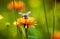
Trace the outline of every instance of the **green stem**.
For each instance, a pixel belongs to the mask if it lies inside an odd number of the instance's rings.
[[[19,27],[17,25],[17,33],[19,39]]]
[[[8,35],[7,39],[9,39],[9,33],[10,29],[9,31],[9,25],[5,25],[7,26],[7,37]]]
[[[47,30],[49,38],[48,36],[49,39],[50,39],[49,29],[48,24],[46,12],[45,4],[44,0],[43,1],[44,11],[46,22]]]
[[[55,29],[54,31],[55,27],[55,17],[56,5],[56,0],[55,1],[55,5],[54,3],[55,6],[53,12],[53,39],[54,39],[54,33]]]
[[[25,29],[26,33],[26,39],[28,39],[27,29]]]
[[[19,28],[17,24],[17,20],[16,20],[18,13],[17,15],[18,10],[17,12],[16,10],[14,6],[14,13],[16,11],[16,13],[13,14],[15,14],[15,18],[17,27],[17,31],[18,37],[19,39],[19,32],[18,34],[19,30],[18,32]],[[13,0],[13,4],[15,7],[15,0]]]
[[[25,28],[26,38],[27,39],[28,39],[28,28]],[[24,28],[26,26],[24,23]]]

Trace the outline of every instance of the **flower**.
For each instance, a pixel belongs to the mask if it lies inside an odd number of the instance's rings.
[[[25,8],[25,4],[21,1],[13,1],[15,2],[11,1],[12,2],[8,3],[8,9],[13,10],[14,10],[14,9],[18,11],[19,10],[24,10]]]
[[[17,21],[15,21],[14,20],[13,25],[17,26],[15,25],[18,25]]]
[[[22,18],[18,18],[16,22],[15,20],[13,23],[15,25],[19,25],[17,26],[21,25],[25,25],[24,24],[28,25],[32,25],[34,23],[35,19],[33,18],[28,17],[28,19],[24,19],[24,17]]]
[[[56,39],[60,39],[60,32],[57,32],[53,34],[52,37],[52,38]]]
[[[5,25],[8,27],[10,26],[10,23],[8,22],[7,21]]]
[[[30,17],[27,18],[29,19],[25,19],[24,17],[20,18],[19,18],[15,21],[12,23],[16,26],[21,27],[21,25],[24,25],[24,29],[25,27],[26,29],[30,26],[33,28],[36,28],[33,26],[30,25],[32,25],[35,23],[35,19]]]
[[[28,17],[28,19],[24,19],[24,17],[22,18],[17,19],[18,25],[24,24],[28,25],[32,25],[34,23],[35,19],[33,18]]]
[[[2,20],[4,18],[1,14],[0,16],[0,20]]]

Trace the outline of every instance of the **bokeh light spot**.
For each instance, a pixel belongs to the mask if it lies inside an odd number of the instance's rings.
[[[29,3],[30,7],[35,8],[40,6],[40,1],[38,0],[30,0]]]
[[[0,16],[0,20],[2,20],[4,18],[1,14]]]
[[[14,20],[13,25],[17,26],[15,25],[19,24],[15,21]]]
[[[7,21],[5,25],[10,25],[9,21],[8,23]]]

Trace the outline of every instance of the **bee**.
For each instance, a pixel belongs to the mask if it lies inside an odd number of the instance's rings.
[[[28,17],[31,12],[32,11],[28,11],[28,12],[24,14],[21,12],[17,13],[20,14],[25,18],[23,19],[28,19]]]
[[[32,25],[34,23],[35,19],[31,17],[29,17],[29,16],[31,12],[29,10],[28,12],[23,14],[22,12],[17,13],[22,15],[22,18],[17,19],[18,25],[19,25],[23,24],[25,28],[29,27],[29,25]]]

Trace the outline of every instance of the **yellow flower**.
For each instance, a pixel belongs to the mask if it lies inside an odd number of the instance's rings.
[[[0,14],[0,20],[4,19],[3,18],[2,14],[1,16]]]

